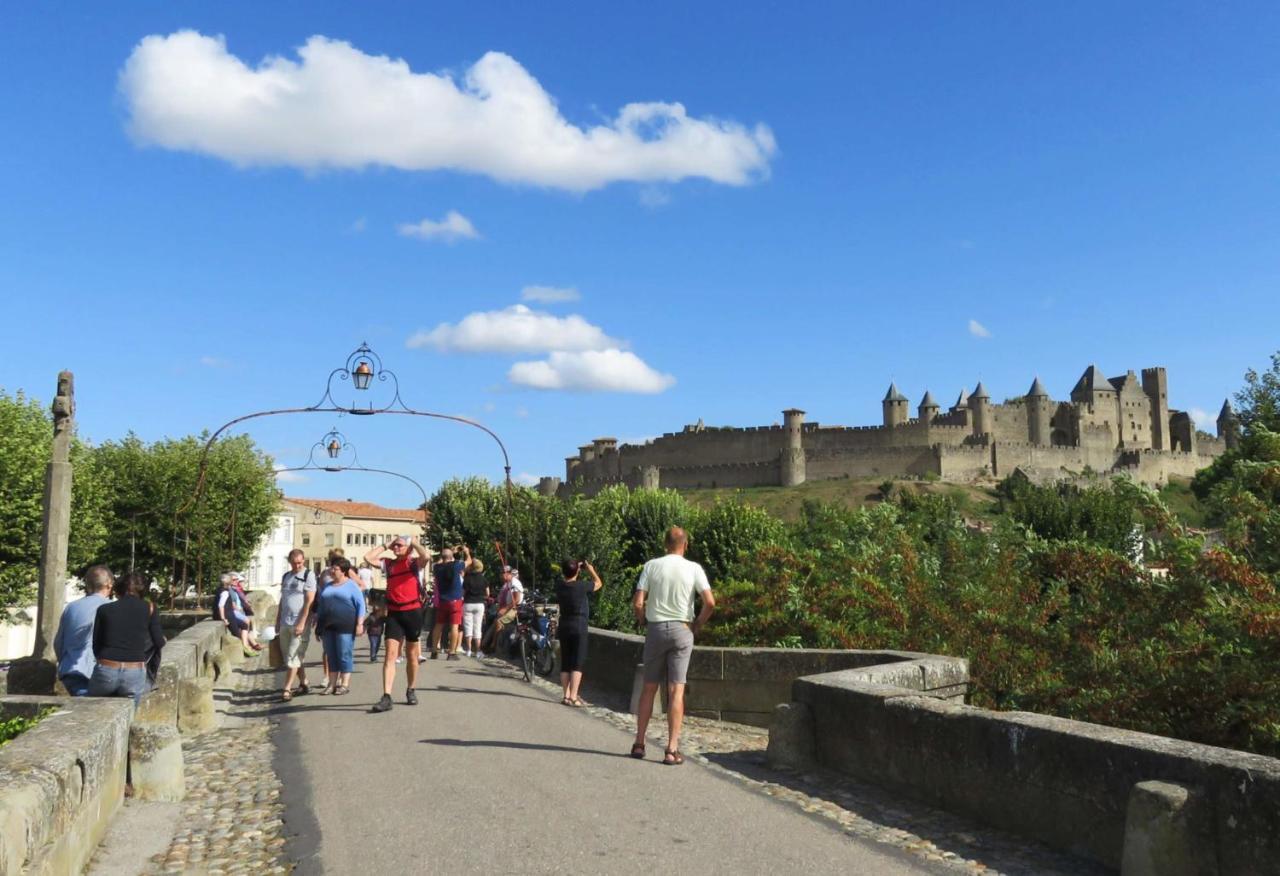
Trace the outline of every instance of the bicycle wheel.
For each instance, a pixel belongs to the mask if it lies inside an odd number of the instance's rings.
[[[555,653],[553,643],[547,642],[544,646],[536,651],[534,661],[534,669],[537,674],[544,678],[551,676],[555,663]]]
[[[521,636],[519,643],[520,654],[522,671],[526,682],[532,682],[533,676],[533,660],[532,645],[527,636]]]

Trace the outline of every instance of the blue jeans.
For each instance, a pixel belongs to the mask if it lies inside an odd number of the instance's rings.
[[[149,691],[150,687],[145,668],[128,669],[122,668],[109,668],[99,664],[95,668],[93,675],[89,682],[88,695],[98,697],[127,696],[132,698],[136,704],[142,695]]]
[[[370,649],[370,661],[376,660],[378,655],[382,638],[381,634],[369,634],[368,637]]]
[[[331,629],[323,632],[324,651],[328,658],[330,672],[351,673],[354,668],[354,634]]]
[[[65,675],[60,678],[64,686],[72,697],[83,697],[89,695],[89,691],[90,679],[79,673],[72,672]]]

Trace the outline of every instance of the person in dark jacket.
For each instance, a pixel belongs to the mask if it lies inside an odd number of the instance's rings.
[[[136,703],[151,687],[147,670],[148,662],[156,665],[165,641],[155,607],[143,598],[150,588],[146,577],[139,572],[130,572],[117,579],[114,585],[115,600],[98,608],[93,629],[93,652],[96,663],[89,685],[89,696],[130,696]]]
[[[556,585],[555,594],[560,609],[558,632],[561,648],[561,679],[563,690],[562,704],[579,707],[583,705],[579,692],[587,651],[588,629],[590,610],[590,596],[602,587],[602,581],[591,563],[584,560],[569,560],[562,564],[563,580]],[[590,575],[591,582],[580,581],[583,568]]]

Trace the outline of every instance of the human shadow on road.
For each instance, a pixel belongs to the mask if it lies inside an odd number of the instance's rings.
[[[438,685],[434,687],[419,687],[415,689],[428,693],[438,692],[443,693],[461,693],[511,697],[525,699],[546,704],[554,704],[553,700],[539,696],[531,696],[504,691],[488,690],[483,690],[445,685]]]
[[[468,740],[442,738],[419,740],[420,744],[425,744],[455,747],[503,748],[519,750],[536,750],[556,752],[590,754],[613,758],[629,759],[629,754],[611,751],[535,743],[497,740]]]

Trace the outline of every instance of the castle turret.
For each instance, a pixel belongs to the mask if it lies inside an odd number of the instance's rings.
[[[783,410],[785,443],[780,453],[780,480],[782,486],[794,486],[804,483],[806,476],[806,463],[802,440],[802,429],[805,412],[797,409]]]
[[[1142,369],[1142,388],[1150,402],[1151,413],[1150,434],[1152,450],[1170,450],[1172,446],[1170,430],[1170,420],[1171,414],[1168,401],[1166,368],[1161,367]]]
[[[1218,437],[1224,440],[1227,449],[1232,449],[1236,447],[1239,441],[1240,422],[1228,398],[1224,403],[1217,419],[1217,431]]]
[[[893,427],[906,422],[908,418],[908,407],[909,401],[898,389],[892,381],[888,391],[882,402],[883,416],[883,426],[888,427]]]
[[[962,388],[957,398],[956,402],[952,405],[951,410],[953,412],[960,410],[967,410],[968,408],[969,395],[966,388]]]
[[[939,406],[934,399],[930,392],[927,390],[918,407],[918,416],[921,423],[927,424],[932,422],[934,418],[939,414]]]
[[[1051,428],[1052,406],[1049,396],[1037,375],[1026,396],[1026,401],[1028,420],[1028,435],[1030,443],[1038,445],[1046,445],[1050,444]]]
[[[980,380],[978,385],[968,399],[968,404],[972,417],[972,434],[978,438],[991,432],[990,397]]]
[[[562,483],[561,479],[556,477],[541,477],[538,482],[537,487],[538,494],[544,497],[555,497],[559,491]]]

